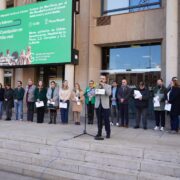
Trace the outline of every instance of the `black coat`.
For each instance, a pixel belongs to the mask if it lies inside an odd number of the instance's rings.
[[[172,87],[172,88],[169,95],[169,103],[173,104],[172,105],[170,114],[171,113],[173,115],[178,116],[176,115],[180,115],[180,87]]]
[[[11,89],[6,89],[5,92],[4,96],[5,102],[5,106],[9,108],[13,108],[14,106],[14,102],[13,98],[14,94],[14,91],[10,88]]]
[[[4,88],[0,88],[0,101],[4,101]]]
[[[120,104],[128,104],[129,100],[131,96],[131,92],[132,92],[131,88],[127,86],[126,85],[123,92],[123,87],[122,86],[118,88],[117,96],[118,100],[119,105]],[[124,102],[122,103],[120,101],[121,98],[125,99],[124,100]]]
[[[146,88],[142,89],[138,89],[137,88],[138,92],[139,90],[142,96],[142,100],[136,99],[135,100],[135,106],[138,108],[147,108],[149,103],[149,90]]]

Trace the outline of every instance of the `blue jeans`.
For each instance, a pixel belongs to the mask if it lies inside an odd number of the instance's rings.
[[[23,100],[16,100],[18,101],[14,101],[14,106],[15,110],[16,120],[24,119],[23,118]]]
[[[172,115],[172,113],[170,116],[171,120],[171,130],[178,131],[179,127],[179,119],[178,115]]]
[[[2,119],[3,111],[3,101],[0,101],[0,119]]]
[[[61,117],[61,122],[64,123],[68,123],[68,119],[69,105],[69,101],[70,100],[66,101],[67,105],[67,108],[62,108],[60,109]]]

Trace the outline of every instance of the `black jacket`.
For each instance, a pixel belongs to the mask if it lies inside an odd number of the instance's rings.
[[[126,86],[125,86],[124,91],[122,86],[118,88],[117,96],[118,100],[119,105],[120,104],[128,104],[128,102],[131,96],[131,92],[132,92],[130,87]],[[125,99],[124,100],[124,102],[122,103],[120,101],[121,98]]]
[[[20,87],[22,88],[17,89],[19,88],[15,88],[14,91],[14,99],[21,100],[23,100],[25,91],[24,88]]]
[[[176,115],[180,115],[180,87],[172,87],[172,88],[169,95],[169,103],[173,104],[172,105],[170,114],[171,113],[173,115],[178,116]]]
[[[0,88],[0,101],[4,101],[4,88]]]
[[[133,99],[135,100],[135,106],[138,108],[147,108],[149,103],[149,90],[146,88],[142,89],[138,89],[137,88],[138,92],[139,90],[142,95],[142,100],[137,99]]]
[[[14,94],[14,91],[10,88],[11,89],[6,89],[5,92],[4,96],[5,102],[5,106],[8,108],[13,108],[14,106],[14,102],[13,98]]]

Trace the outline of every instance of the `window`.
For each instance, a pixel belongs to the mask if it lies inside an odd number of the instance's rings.
[[[161,0],[102,0],[102,14],[105,15],[110,15],[126,13],[140,11],[144,10],[160,8],[161,6]]]
[[[111,70],[119,72],[130,71],[135,72],[139,71],[142,72],[146,72],[161,71],[161,46],[158,42],[154,44],[148,44],[136,45],[126,46],[111,48],[103,48],[103,59],[102,63],[103,65],[102,69],[105,70],[111,71]]]

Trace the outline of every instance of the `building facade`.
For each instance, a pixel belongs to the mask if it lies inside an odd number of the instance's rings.
[[[179,29],[180,19],[180,14],[179,10],[180,4],[179,0],[123,0],[119,1],[115,0],[80,0],[80,14],[75,15],[74,48],[79,50],[79,65],[68,64],[53,66],[47,66],[24,68],[0,69],[0,82],[5,83],[10,83],[14,87],[17,80],[22,80],[24,85],[27,83],[28,78],[32,78],[36,84],[39,79],[41,79],[48,85],[49,81],[55,80],[59,83],[64,79],[68,80],[71,87],[73,87],[74,82],[79,82],[84,89],[90,79],[97,81],[101,72],[108,74],[110,83],[114,80],[120,82],[124,76],[132,87],[140,81],[145,81],[148,86],[150,87],[154,85],[157,78],[162,77],[165,81],[167,86],[172,76],[178,76],[180,79],[180,62],[179,58],[180,54],[179,47],[180,27]],[[12,8],[15,6],[20,6],[32,3],[37,3],[36,0],[0,0],[0,9]]]

